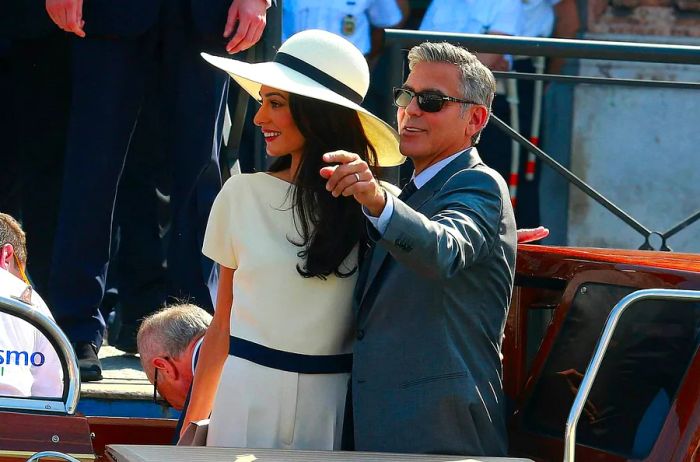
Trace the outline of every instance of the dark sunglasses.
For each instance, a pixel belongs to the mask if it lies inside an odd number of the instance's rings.
[[[408,106],[415,96],[417,100],[418,107],[423,111],[431,113],[439,112],[443,107],[446,102],[455,102],[465,104],[479,104],[479,103],[431,92],[416,92],[403,88],[393,88],[394,102],[397,107],[404,108]]]
[[[169,405],[169,404],[159,393],[157,388],[158,386],[158,368],[155,368],[154,374],[153,393],[153,401],[155,404],[164,405]]]

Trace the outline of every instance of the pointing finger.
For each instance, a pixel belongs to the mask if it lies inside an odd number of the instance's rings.
[[[340,150],[338,151],[331,152],[323,155],[323,161],[330,163],[341,163],[343,164],[351,162],[358,159],[360,157],[356,154],[345,151]]]

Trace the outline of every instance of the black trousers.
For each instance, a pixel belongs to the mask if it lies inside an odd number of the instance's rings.
[[[201,59],[200,51],[220,51],[220,43],[206,43],[194,30],[188,9],[189,1],[163,2],[160,19],[152,29],[135,38],[98,38],[73,39],[73,71],[74,87],[68,136],[60,214],[50,276],[50,298],[56,320],[73,342],[86,341],[101,345],[105,324],[99,309],[105,289],[107,271],[111,260],[110,245],[114,207],[128,152],[133,155],[130,144],[148,95],[156,91],[160,94],[159,120],[164,129],[159,132],[157,142],[164,149],[167,168],[172,176],[170,199],[172,218],[167,240],[167,291],[206,308],[212,308],[211,292],[217,281],[212,262],[201,255],[201,245],[210,207],[221,185],[218,158],[228,77]],[[144,198],[138,195],[127,207]],[[146,151],[137,155],[148,156]]]
[[[2,154],[3,166],[15,172],[6,175],[1,209],[21,221],[27,236],[28,258],[28,274],[34,286],[42,296],[47,296],[50,264],[52,256],[62,183],[62,174],[71,92],[71,75],[70,46],[68,35],[58,31],[43,38],[10,40],[3,74],[4,83],[0,87],[5,96],[2,100],[8,105],[8,111],[3,111],[8,120],[2,126],[7,129],[1,138],[8,141]]]

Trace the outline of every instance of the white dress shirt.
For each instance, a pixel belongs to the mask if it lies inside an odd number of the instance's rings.
[[[197,363],[199,358],[199,353],[204,339],[203,335],[196,343],[192,353],[192,365],[191,363],[193,377],[194,376]]]

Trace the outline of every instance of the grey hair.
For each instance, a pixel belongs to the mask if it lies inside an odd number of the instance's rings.
[[[454,64],[460,71],[462,83],[462,98],[471,101],[484,105],[487,109],[489,118],[491,114],[491,106],[496,89],[495,79],[491,71],[479,61],[477,57],[464,48],[456,46],[446,42],[424,42],[414,47],[408,52],[409,69],[412,70],[417,64],[422,62],[445,63]],[[477,145],[482,131],[477,132],[471,139],[472,145]],[[459,115],[463,116],[466,110],[466,104]]]
[[[183,354],[193,339],[203,336],[213,317],[201,308],[191,304],[182,304],[166,307],[145,318],[142,322],[137,334],[137,346],[144,370],[150,369],[147,365],[151,358],[159,355],[177,358]]]

